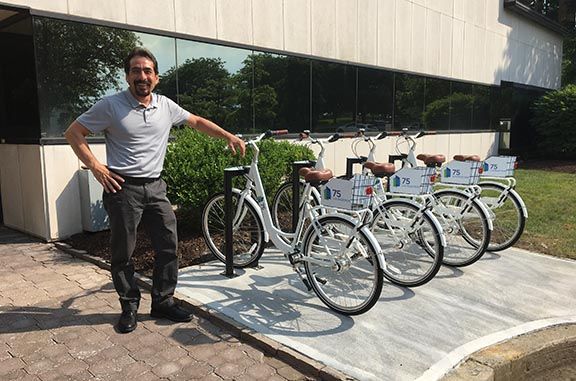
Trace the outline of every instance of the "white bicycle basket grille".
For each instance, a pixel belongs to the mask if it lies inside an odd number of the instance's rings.
[[[477,184],[479,180],[480,172],[482,166],[482,162],[472,161],[459,161],[453,160],[444,165],[441,169],[441,182],[446,183],[468,185]]]
[[[373,176],[357,174],[350,179],[343,179],[333,178],[321,187],[322,199],[322,205],[339,208],[353,210],[363,209],[369,206],[373,196],[377,192],[383,192],[381,180]]]
[[[389,181],[390,186],[389,187],[390,191],[394,193],[415,194],[427,194],[432,192],[433,179],[435,176],[435,169],[430,167],[416,167],[410,168],[406,167],[399,170],[392,175]]]
[[[480,176],[493,177],[512,177],[514,174],[515,164],[516,160],[516,156],[491,156],[484,161],[483,168],[483,172]]]

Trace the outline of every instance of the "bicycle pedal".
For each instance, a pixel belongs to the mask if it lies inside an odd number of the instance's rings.
[[[302,277],[301,276],[302,281],[306,287],[308,291],[312,291],[312,288],[309,281],[306,278]]]
[[[327,281],[325,278],[322,278],[318,276],[314,275],[314,278],[320,283],[324,285],[328,282]]]
[[[291,265],[295,266],[296,264],[300,263],[302,258],[302,254],[295,252],[296,253],[292,253],[288,254],[288,259]]]

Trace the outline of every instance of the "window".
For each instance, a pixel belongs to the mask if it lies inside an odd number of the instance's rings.
[[[394,74],[388,71],[366,68],[358,68],[358,93],[357,122],[361,124],[380,131],[392,129],[393,122],[394,92]]]

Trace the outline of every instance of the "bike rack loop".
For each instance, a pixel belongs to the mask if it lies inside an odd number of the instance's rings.
[[[249,167],[230,167],[225,169],[224,170],[224,189],[225,203],[224,207],[225,217],[225,250],[226,264],[225,272],[221,274],[230,278],[236,277],[233,267],[233,233],[232,218],[233,214],[232,207],[232,178],[243,175],[249,172]]]
[[[293,167],[292,174],[292,219],[291,232],[294,232],[298,222],[299,216],[300,201],[299,186],[299,180],[300,182],[299,173],[299,169],[306,167],[312,167],[317,163],[314,161],[306,160],[304,161],[297,161],[293,162],[292,169]]]
[[[366,162],[367,158],[365,157],[347,157],[346,168],[346,173],[345,177],[349,179],[353,177],[353,165],[356,164],[361,164],[365,162]]]

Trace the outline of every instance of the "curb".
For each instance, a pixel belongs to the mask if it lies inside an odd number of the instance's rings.
[[[460,364],[440,379],[444,381],[463,381],[474,380],[483,381],[516,380],[529,379],[536,376],[541,376],[544,380],[547,373],[568,366],[574,367],[570,374],[576,375],[576,329],[576,323],[564,323],[536,330],[519,335],[500,343],[492,345],[473,353]]]
[[[217,311],[193,299],[176,292],[174,299],[191,310],[197,316],[201,317],[222,328],[227,330],[230,334],[243,342],[259,349],[268,355],[275,357],[300,371],[306,375],[328,381],[351,381],[355,379],[343,373],[305,355],[291,348],[285,346]],[[82,250],[75,249],[63,242],[51,242],[56,248],[78,258],[94,264],[103,269],[110,271],[111,267],[109,263]],[[136,273],[138,285],[150,291],[152,284],[152,279]]]

